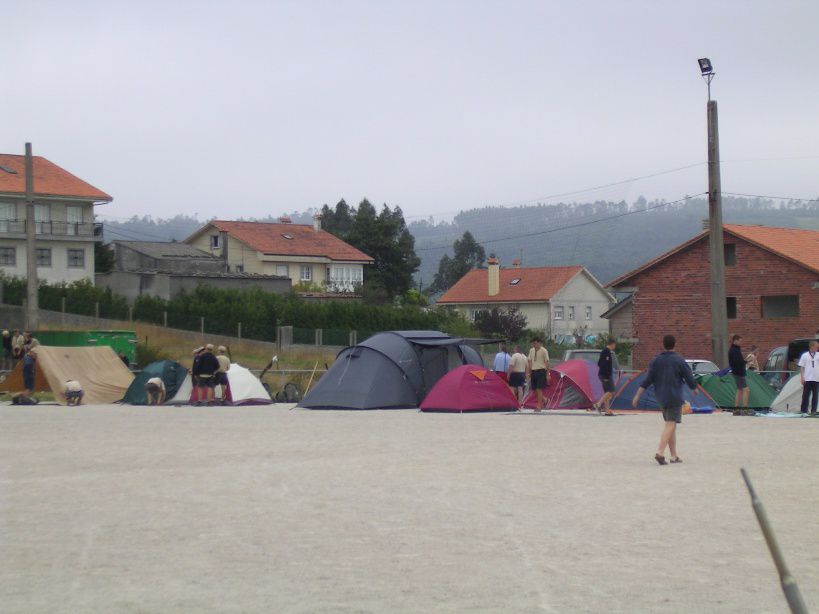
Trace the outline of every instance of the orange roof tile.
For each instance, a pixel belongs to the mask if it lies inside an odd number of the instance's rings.
[[[819,274],[819,231],[793,228],[786,228],[751,225],[723,224],[724,233],[738,237]],[[606,287],[621,285],[638,274],[681,251],[708,236],[708,231],[696,235],[687,241],[607,283]]]
[[[209,223],[255,250],[264,254],[291,256],[310,256],[325,257],[335,261],[352,261],[369,263],[373,261],[371,257],[350,245],[329,232],[322,230],[317,231],[310,225],[215,220]]]
[[[34,191],[36,195],[74,197],[99,201],[109,201],[114,200],[111,196],[82,180],[43,157],[33,156]],[[0,154],[0,164],[16,172],[10,173],[0,168],[0,193],[7,194],[25,194],[25,155]]]
[[[576,275],[584,269],[581,265],[561,267],[517,268],[504,268],[499,271],[500,283],[499,294],[490,297],[488,293],[488,269],[472,269],[442,296],[437,302],[441,304],[460,303],[512,303],[548,301]],[[520,280],[516,284],[511,283],[516,279]]]

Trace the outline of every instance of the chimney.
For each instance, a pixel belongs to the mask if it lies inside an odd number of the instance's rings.
[[[285,215],[282,216],[278,218],[278,222],[282,224],[292,224],[292,220],[289,216]]]
[[[519,259],[514,259],[512,262],[512,267],[515,268],[520,268],[521,264],[521,260]]]
[[[487,262],[488,266],[488,296],[495,296],[499,294],[499,271],[500,267],[499,260],[494,257],[490,257]]]
[[[313,215],[313,228],[315,232],[317,232],[321,230],[321,216],[320,214],[317,214]]]

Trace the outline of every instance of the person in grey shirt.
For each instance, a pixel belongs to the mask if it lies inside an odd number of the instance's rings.
[[[649,386],[654,385],[655,395],[661,406],[665,423],[655,460],[661,465],[665,465],[665,447],[669,448],[672,463],[682,462],[677,453],[676,442],[676,424],[681,423],[682,407],[684,401],[682,385],[686,385],[692,390],[696,390],[697,385],[690,368],[682,357],[673,351],[676,344],[675,336],[668,334],[663,339],[664,351],[656,356],[649,365],[646,378],[632,400],[633,407],[637,408],[640,397]]]

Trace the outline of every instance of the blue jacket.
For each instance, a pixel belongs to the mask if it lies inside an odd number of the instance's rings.
[[[746,376],[746,362],[743,356],[740,346],[733,344],[729,348],[728,361],[732,373],[737,376]]]
[[[692,390],[696,390],[697,385],[690,368],[680,355],[672,351],[664,351],[656,356],[649,365],[646,377],[641,386],[644,390],[653,384],[655,389],[655,395],[663,408],[670,409],[681,407],[684,401],[682,385],[686,384]]]

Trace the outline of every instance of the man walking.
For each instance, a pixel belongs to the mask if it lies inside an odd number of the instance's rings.
[[[506,343],[501,343],[500,350],[495,356],[493,362],[493,371],[506,382],[508,382],[508,378],[507,373],[509,369],[509,365],[511,361],[511,357],[508,353]]]
[[[728,354],[729,365],[736,385],[735,406],[738,409],[747,408],[749,404],[749,388],[746,379],[746,361],[741,349],[740,343],[742,339],[740,335],[736,334],[732,336],[732,343]]]
[[[509,364],[509,384],[518,401],[518,405],[522,408],[525,400],[524,393],[526,378],[526,373],[528,364],[527,357],[521,353],[520,345],[516,345]]]
[[[610,337],[605,347],[601,352],[598,362],[598,376],[601,382],[604,394],[597,403],[594,404],[594,408],[605,415],[610,416],[614,415],[610,408],[610,401],[615,391],[614,380],[614,351],[616,347],[616,340]]]
[[[533,346],[530,350],[528,357],[528,371],[532,389],[535,390],[537,398],[537,406],[535,411],[538,412],[545,408],[544,403],[543,389],[548,386],[548,378],[549,356],[548,352],[541,344],[540,338],[535,337],[532,342]]]
[[[677,453],[676,442],[676,425],[681,422],[683,400],[682,385],[686,384],[691,390],[695,390],[697,385],[690,368],[681,356],[673,351],[676,344],[675,336],[668,334],[663,339],[664,351],[656,356],[649,365],[646,377],[632,400],[633,407],[637,408],[640,397],[647,388],[653,384],[655,389],[655,395],[662,408],[664,425],[655,459],[659,465],[665,465],[665,448],[668,447],[671,455],[670,463],[677,463],[682,462]]]
[[[800,379],[803,386],[803,391],[800,411],[804,414],[808,412],[808,403],[810,399],[810,413],[814,415],[817,413],[817,398],[819,394],[819,351],[819,341],[813,339],[809,344],[809,350],[802,354],[798,363],[800,370]]]

